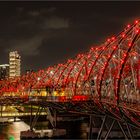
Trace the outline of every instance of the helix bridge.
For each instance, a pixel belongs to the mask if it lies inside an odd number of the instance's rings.
[[[31,72],[23,75],[19,77],[11,78],[0,81],[0,90],[1,98],[0,96],[1,103],[6,104],[17,103],[27,103],[31,102],[34,104],[38,104],[44,106],[48,106],[60,110],[64,110],[70,112],[83,114],[96,115],[107,115],[112,117],[118,120],[135,126],[139,128],[140,126],[140,23],[137,19],[133,24],[126,26],[119,34],[108,39],[103,43],[98,46],[93,46],[89,51],[82,54],[78,54],[75,58],[69,59],[64,63],[51,66],[45,69],[38,70],[37,72]]]

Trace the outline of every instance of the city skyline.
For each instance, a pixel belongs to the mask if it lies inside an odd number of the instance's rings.
[[[1,20],[0,27],[1,30],[0,35],[0,41],[1,45],[0,50],[2,54],[0,57],[0,64],[7,63],[8,61],[8,56],[9,52],[17,50],[22,56],[22,72],[24,72],[28,69],[36,70],[45,68],[52,65],[65,62],[66,60],[75,56],[79,53],[82,53],[89,50],[89,49],[93,44],[93,46],[100,45],[100,42],[104,42],[107,38],[117,34],[129,23],[131,24],[135,19],[139,18],[138,15],[140,11],[138,2],[74,2],[49,2],[1,2],[0,9],[1,13],[0,16]]]

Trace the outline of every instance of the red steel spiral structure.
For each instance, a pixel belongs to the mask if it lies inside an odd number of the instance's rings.
[[[89,102],[95,106],[99,110],[104,113],[108,112],[113,115],[120,120],[124,115],[130,121],[139,126],[140,126],[140,23],[137,19],[133,25],[129,25],[121,32],[118,35],[111,38],[99,46],[95,47],[92,47],[89,51],[84,54],[79,54],[73,59],[69,59],[66,63],[56,65],[36,72],[32,72],[13,79],[7,79],[0,82],[0,89],[1,95],[14,94],[19,95],[22,93],[29,95],[29,92],[36,90],[46,89],[47,93],[47,96],[53,96],[53,91],[59,91],[57,97],[63,90],[63,95],[61,95],[60,101],[63,102],[75,103],[80,102],[81,104],[85,102]],[[87,106],[92,110],[91,106]]]

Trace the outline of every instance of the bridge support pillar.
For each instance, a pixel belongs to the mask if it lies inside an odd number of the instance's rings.
[[[3,108],[1,104],[1,106],[1,118],[2,116],[2,110]]]
[[[14,117],[14,122],[16,122],[16,117]]]
[[[88,138],[89,140],[92,139],[92,134],[93,122],[93,117],[94,116],[90,115],[90,120],[89,127],[89,131]]]
[[[32,129],[32,103],[30,106],[30,129],[32,132],[33,127]]]
[[[56,110],[54,110],[54,126],[56,129],[57,117]]]
[[[57,113],[55,109],[54,110],[48,107],[46,111],[47,111],[48,115],[47,113],[47,118],[50,122],[53,128],[56,129],[57,121]]]

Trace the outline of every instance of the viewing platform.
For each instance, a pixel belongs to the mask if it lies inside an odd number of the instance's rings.
[[[3,112],[2,115],[2,117],[0,117],[1,118],[6,117],[17,117],[26,116],[30,116],[32,114],[29,112],[15,112],[11,113],[13,112],[10,113],[6,112],[8,113]],[[47,115],[47,113],[45,112],[41,112],[40,115]],[[33,112],[32,115],[35,116],[36,114],[36,112]]]

